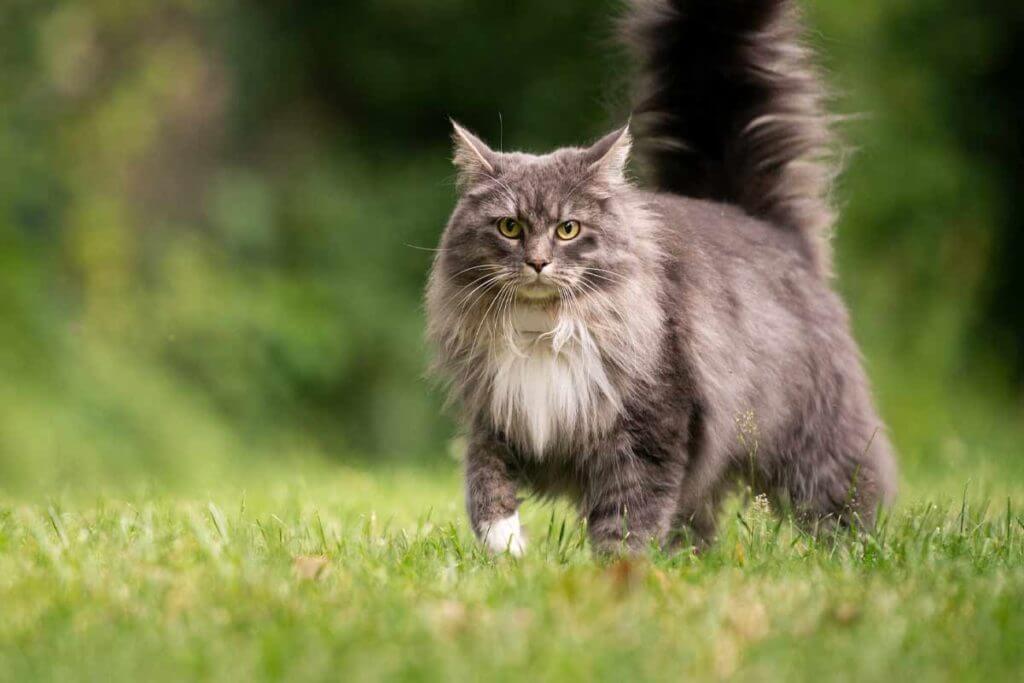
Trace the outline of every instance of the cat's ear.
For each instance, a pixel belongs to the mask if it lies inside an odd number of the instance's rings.
[[[632,136],[628,122],[625,126],[612,132],[599,140],[585,152],[586,159],[595,175],[611,185],[627,184],[626,170],[632,146]]]
[[[452,160],[458,170],[458,184],[461,189],[465,187],[481,176],[492,176],[496,173],[497,159],[497,154],[492,150],[480,139],[451,119],[453,130],[454,155]]]

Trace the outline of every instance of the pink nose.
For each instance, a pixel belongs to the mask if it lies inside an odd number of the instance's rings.
[[[539,274],[551,261],[539,259],[529,259],[525,262],[528,264]]]

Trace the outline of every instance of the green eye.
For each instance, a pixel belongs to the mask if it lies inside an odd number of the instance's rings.
[[[561,223],[556,229],[556,234],[558,238],[564,241],[572,240],[579,235],[581,229],[579,222],[572,220]]]
[[[518,239],[522,234],[522,226],[515,219],[509,218],[500,218],[496,224],[497,228],[500,233],[507,238],[512,239]]]

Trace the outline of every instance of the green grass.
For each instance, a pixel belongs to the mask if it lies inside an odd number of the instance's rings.
[[[311,465],[254,473],[196,492],[147,489],[98,497],[67,491],[48,502],[7,497],[0,504],[0,679],[17,680],[329,679],[334,680],[676,680],[735,677],[758,680],[1019,680],[1024,671],[1024,523],[1019,487],[986,486],[987,504],[970,493],[930,502],[913,489],[874,535],[814,540],[766,513],[762,503],[733,503],[723,517],[723,539],[707,554],[600,562],[593,558],[573,517],[560,508],[528,502],[525,511],[532,548],[524,561],[487,557],[471,540],[463,517],[456,468],[376,470]]]

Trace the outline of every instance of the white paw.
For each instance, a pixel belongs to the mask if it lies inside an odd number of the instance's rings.
[[[515,557],[520,557],[525,553],[526,543],[522,533],[518,512],[509,517],[491,522],[485,528],[483,539],[484,544],[492,553],[499,554],[506,552]]]

